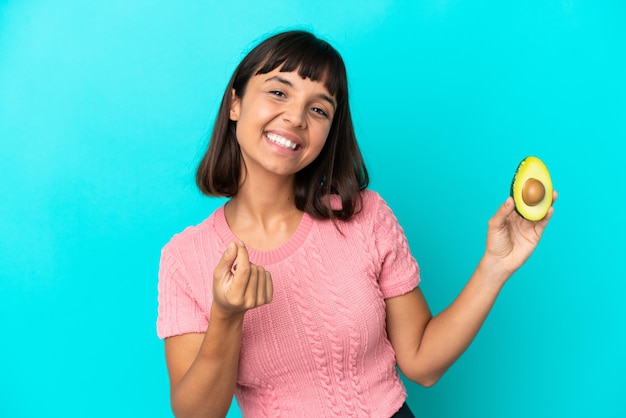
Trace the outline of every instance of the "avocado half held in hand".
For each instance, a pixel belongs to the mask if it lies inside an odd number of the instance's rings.
[[[511,196],[513,197],[516,211],[524,218],[531,221],[539,221],[545,217],[553,202],[553,188],[551,178],[548,170],[545,164],[539,158],[532,156],[528,156],[519,163],[511,185]]]

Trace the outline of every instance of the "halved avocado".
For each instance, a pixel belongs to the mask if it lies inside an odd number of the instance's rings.
[[[531,221],[539,221],[545,217],[552,204],[553,188],[551,178],[548,170],[545,164],[539,158],[532,156],[528,156],[521,161],[518,166],[511,185],[511,189],[510,193],[514,200],[516,211],[524,218]]]

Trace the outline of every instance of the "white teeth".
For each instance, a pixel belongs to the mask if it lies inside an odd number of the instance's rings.
[[[274,143],[283,147],[288,148],[294,150],[296,149],[298,145],[294,143],[287,139],[275,134],[271,133],[267,133],[266,135],[269,140]]]

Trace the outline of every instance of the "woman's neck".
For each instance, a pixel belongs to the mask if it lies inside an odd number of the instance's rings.
[[[232,198],[225,206],[225,216],[231,230],[238,238],[251,247],[258,250],[269,250],[277,248],[288,240],[298,227],[302,218],[303,212],[297,209],[295,203],[295,195],[293,180],[276,182],[267,181],[263,182],[257,181],[247,178],[240,188],[237,195]]]

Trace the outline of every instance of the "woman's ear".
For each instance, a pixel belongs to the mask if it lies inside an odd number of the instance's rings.
[[[230,120],[235,121],[237,121],[239,117],[240,107],[240,100],[237,96],[234,88],[231,92],[230,111]]]

